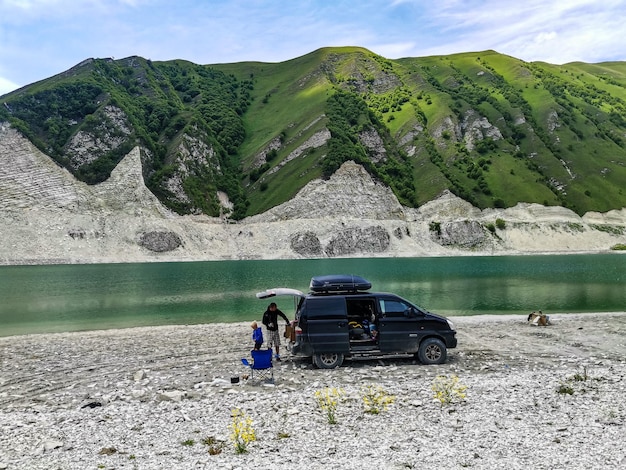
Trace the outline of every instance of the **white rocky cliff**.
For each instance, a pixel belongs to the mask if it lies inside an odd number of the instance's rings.
[[[79,182],[6,124],[0,124],[0,264],[78,263],[242,259],[275,259],[334,257],[452,256],[465,255],[607,251],[617,244],[626,244],[626,208],[602,214],[590,213],[581,217],[564,208],[525,204],[502,210],[480,210],[447,192],[418,209],[402,207],[389,189],[373,181],[363,168],[351,162],[346,163],[327,181],[313,180],[293,199],[262,214],[234,223],[203,216],[179,216],[168,211],[145,186],[142,175],[139,149],[135,149],[123,159],[106,182],[93,186]]]

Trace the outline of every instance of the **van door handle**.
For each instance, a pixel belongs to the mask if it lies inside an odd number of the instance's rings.
[[[348,324],[347,323],[342,321],[343,322],[339,322],[338,325],[340,327],[344,327]]]

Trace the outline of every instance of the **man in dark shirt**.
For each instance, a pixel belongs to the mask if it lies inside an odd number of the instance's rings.
[[[280,345],[280,335],[278,331],[278,316],[281,316],[285,321],[288,326],[289,324],[289,320],[283,312],[277,308],[277,304],[272,302],[268,307],[268,309],[264,312],[262,322],[266,327],[268,334],[268,348],[275,347],[276,353],[275,355],[276,361],[280,361],[279,349]]]

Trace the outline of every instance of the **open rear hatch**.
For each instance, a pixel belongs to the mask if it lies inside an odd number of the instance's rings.
[[[304,297],[304,293],[296,289],[286,288],[274,288],[272,289],[268,289],[264,291],[256,293],[256,297],[259,299],[264,299],[279,296],[285,296],[290,295],[296,297]]]

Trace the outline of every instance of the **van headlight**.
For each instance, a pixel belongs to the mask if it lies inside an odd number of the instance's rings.
[[[447,323],[448,323],[449,327],[451,330],[455,330],[455,327],[453,322],[448,319],[446,319]]]

